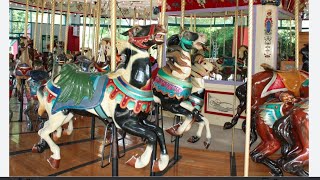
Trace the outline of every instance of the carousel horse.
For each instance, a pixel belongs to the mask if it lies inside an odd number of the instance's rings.
[[[111,42],[110,38],[105,38],[101,40],[99,53],[98,56],[97,62],[94,63],[94,65],[96,69],[97,72],[108,72],[112,69],[110,69],[111,61]],[[118,46],[116,49],[116,69],[118,69],[124,66],[126,57],[122,57],[126,55],[125,54],[121,55],[118,52]]]
[[[34,54],[30,53],[30,47],[31,43],[32,43],[28,37],[21,37],[20,40],[20,45],[19,47],[17,61],[15,69],[15,74],[17,82],[17,87],[18,99],[21,101],[23,97],[23,89],[25,85],[25,80],[29,78],[30,76],[30,72],[33,68],[33,58],[32,60],[33,55]],[[26,88],[27,93],[29,93],[28,90],[28,88]]]
[[[252,90],[251,103],[251,119],[252,123],[251,130],[251,137],[250,144],[256,141],[255,122],[256,117],[258,108],[268,100],[268,99],[273,97],[275,93],[279,92],[286,91],[293,93],[296,97],[300,97],[304,98],[309,97],[309,76],[308,72],[302,71],[293,70],[289,71],[283,71],[275,70],[267,64],[260,65],[266,70],[258,73],[257,73],[252,76]],[[237,112],[230,122],[226,122],[224,125],[224,129],[231,129],[235,125],[236,125],[241,114],[246,108],[246,101],[247,83],[244,83],[236,88],[236,92],[235,93],[240,102],[237,108]],[[245,121],[243,121],[243,129],[245,129]]]
[[[305,72],[309,72],[309,44],[305,44],[304,46],[300,51],[300,52],[303,56],[302,61],[303,61],[302,70],[307,71]]]
[[[192,87],[191,94],[186,102],[195,107],[191,110],[198,110],[200,113],[204,102],[204,96],[205,90],[203,77],[205,76],[209,76],[213,70],[218,70],[214,68],[216,67],[216,66],[214,62],[210,62],[204,58],[205,57],[201,54],[196,54],[192,56],[192,64],[191,79]],[[207,119],[200,114],[199,115],[200,118],[195,119],[195,120],[199,125],[198,130],[195,136],[190,137],[187,142],[194,143],[195,143],[199,141],[204,127],[206,128],[206,140],[204,143],[204,145],[206,149],[210,146],[211,138],[211,133],[208,119]],[[155,78],[159,69],[158,66],[156,59],[155,59],[151,56],[152,73],[153,79]],[[168,45],[168,46],[172,45],[169,38]],[[176,129],[179,126],[175,126]]]
[[[11,98],[13,93],[13,91],[15,87],[15,78],[14,71],[16,64],[14,60],[14,55],[10,53],[9,56],[9,98]],[[9,118],[10,122],[13,116],[13,113],[10,107],[9,108]]]
[[[278,120],[277,120],[273,126],[273,130],[281,143],[281,149],[282,157],[277,160],[278,163],[282,168],[286,172],[300,176],[308,176],[308,172],[304,170],[304,166],[308,164],[309,160],[309,113],[308,115],[309,107],[309,100],[307,97],[301,105],[295,108],[289,113]]]
[[[161,152],[160,157],[157,161],[153,162],[153,171],[155,172],[164,170],[169,163],[169,158],[165,144],[163,132],[161,128],[147,121],[147,117],[151,109],[151,104],[153,100],[151,88],[151,73],[148,49],[155,44],[162,44],[165,31],[160,25],[150,25],[146,26],[136,26],[122,34],[129,36],[128,48],[124,50],[128,61],[127,66],[107,75],[96,74],[80,72],[78,66],[71,64],[66,64],[62,69],[59,75],[52,80],[48,81],[46,85],[39,88],[37,95],[40,104],[38,112],[40,116],[46,111],[50,119],[44,123],[44,127],[38,131],[39,136],[47,142],[53,154],[48,160],[52,168],[58,168],[60,161],[60,149],[52,140],[49,135],[63,125],[69,122],[72,118],[74,113],[85,111],[104,119],[108,118],[112,118],[116,127],[136,136],[142,137],[147,139],[147,146],[145,151],[140,157],[134,156],[126,163],[137,168],[143,168],[149,163],[153,149],[153,145],[159,141]],[[37,150],[37,144],[32,148]]]
[[[175,35],[171,36],[168,40],[172,45],[168,47],[166,59],[167,58],[166,65],[158,70],[157,74],[153,82],[153,94],[155,103],[161,104],[163,109],[177,115],[186,117],[183,123],[175,125],[165,130],[170,134],[174,136],[179,136],[190,129],[193,119],[203,119],[203,116],[201,116],[199,111],[192,105],[188,99],[191,94],[192,88],[191,78],[192,67],[190,51],[193,49],[202,49],[207,40],[205,35],[192,32],[188,31],[184,31],[179,35]]]
[[[222,57],[223,58],[219,58],[216,62],[219,68],[219,70],[218,75],[219,73],[222,77],[222,80],[227,80],[235,71],[235,62],[234,58]],[[237,74],[241,76],[241,80],[244,81],[247,76],[247,67],[246,67],[248,59],[248,50],[247,46],[242,45],[238,50],[237,70]]]
[[[254,162],[263,164],[270,168],[272,175],[281,176],[283,175],[279,162],[282,162],[282,166],[285,171],[299,175],[305,175],[308,173],[303,170],[303,165],[306,164],[308,157],[308,121],[306,118],[306,112],[302,116],[297,109],[304,109],[308,107],[308,99],[295,98],[293,95],[287,92],[281,92],[278,98],[273,98],[259,107],[255,124],[257,132],[261,139],[260,144],[255,149],[250,152],[250,156]],[[277,161],[273,161],[268,157],[282,147],[282,157]],[[286,146],[281,146],[281,140],[283,139],[292,141],[296,141],[294,149],[292,145]],[[285,120],[288,116],[297,118],[291,122],[283,123],[281,119],[283,116]],[[294,140],[290,139],[290,133],[294,138]],[[291,123],[293,127],[289,127]]]

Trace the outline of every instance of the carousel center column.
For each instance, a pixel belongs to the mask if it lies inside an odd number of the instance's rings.
[[[255,73],[265,70],[260,66],[262,63],[266,63],[276,69],[277,67],[277,60],[278,38],[278,15],[279,11],[278,10],[280,2],[277,0],[262,0],[262,5],[254,5],[253,31],[253,67],[252,71]]]

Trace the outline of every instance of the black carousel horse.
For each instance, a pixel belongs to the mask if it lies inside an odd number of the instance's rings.
[[[305,72],[309,72],[309,44],[305,44],[304,46],[300,51],[300,52],[303,56],[302,60],[303,62],[302,70],[307,71]]]
[[[149,25],[147,26],[136,26],[122,34],[129,36],[129,45],[122,53],[126,54],[127,62],[125,67],[107,75],[96,74],[81,72],[76,65],[68,64],[64,66],[59,74],[45,86],[40,87],[37,94],[40,103],[38,112],[40,116],[46,111],[49,116],[49,120],[45,122],[44,127],[37,132],[45,142],[47,142],[53,154],[48,160],[52,168],[58,168],[60,161],[60,152],[59,148],[52,140],[49,135],[63,125],[69,122],[72,118],[74,113],[88,112],[103,119],[112,118],[117,128],[120,128],[130,134],[147,139],[147,147],[144,153],[140,157],[134,156],[126,163],[137,168],[143,168],[148,164],[153,150],[153,146],[158,140],[161,148],[160,159],[154,162],[153,167],[153,172],[162,171],[168,165],[169,159],[164,139],[164,135],[162,129],[149,122],[147,118],[151,109],[151,105],[153,100],[151,88],[151,68],[148,50],[153,44],[162,44],[165,31],[160,25]],[[38,145],[34,145],[33,151],[38,151]]]

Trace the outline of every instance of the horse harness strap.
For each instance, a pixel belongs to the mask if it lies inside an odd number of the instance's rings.
[[[186,46],[187,45],[191,46],[193,42],[189,40],[185,39],[187,38],[182,37],[179,44],[184,51],[189,52],[192,50],[187,49]]]
[[[133,36],[131,31],[129,31],[129,42],[134,44],[135,45],[139,48],[147,50],[148,49],[150,48],[142,43],[149,41],[148,40],[152,37],[152,36],[155,30],[155,25],[151,25],[150,28],[149,34],[146,36],[139,37],[135,37]]]

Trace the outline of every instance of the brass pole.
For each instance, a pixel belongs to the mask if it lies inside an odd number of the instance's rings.
[[[62,6],[63,8],[62,4],[63,6],[63,1],[61,0],[60,5],[60,18],[59,33],[59,41],[62,41]]]
[[[35,24],[34,37],[33,46],[36,50],[37,48],[37,42],[36,44],[37,40],[36,42],[37,36],[38,24],[38,20],[39,8],[40,0],[37,0],[37,4],[36,9],[37,7],[36,14],[36,19]]]
[[[166,0],[162,0],[162,4],[160,18],[160,24],[164,26],[165,26],[165,20],[166,4],[167,1]],[[158,57],[158,67],[162,67],[163,56],[162,51],[163,53],[163,45],[160,45],[159,44],[157,53]]]
[[[41,15],[41,23],[39,33],[38,43],[40,46],[42,50],[42,29],[43,25],[44,11],[44,7],[46,3],[44,0],[42,0]],[[33,40],[36,41],[36,39]]]
[[[249,161],[250,143],[250,139],[251,119],[251,96],[252,90],[251,92],[252,82],[252,70],[253,40],[253,15],[254,17],[253,8],[253,1],[255,0],[249,0],[248,17],[249,17],[248,32],[248,58],[247,77],[247,94],[246,113],[246,128],[245,141],[245,145],[244,174],[245,177],[248,177],[249,167]]]
[[[27,34],[28,30],[28,22],[29,8],[29,0],[26,0],[26,4],[25,19],[25,25],[24,32],[24,36],[27,37],[27,36],[28,32]]]
[[[299,5],[300,1],[299,0],[295,0],[295,39],[296,37],[295,42],[295,65],[297,70],[299,70]]]
[[[117,20],[116,13],[116,0],[111,0],[111,10],[110,14],[111,28],[111,71],[115,71],[116,67],[116,18]]]
[[[68,29],[70,14],[70,0],[68,0],[67,3],[67,15],[66,20],[65,35],[65,40],[64,49],[64,53],[67,53],[68,37],[68,30],[70,29]]]
[[[53,53],[54,43],[54,27],[55,11],[55,0],[52,0],[52,5],[51,20],[51,24],[50,39],[50,52]]]
[[[86,27],[87,11],[87,0],[84,0],[84,8],[83,23],[83,27],[82,42],[82,54],[84,54],[85,43]]]

